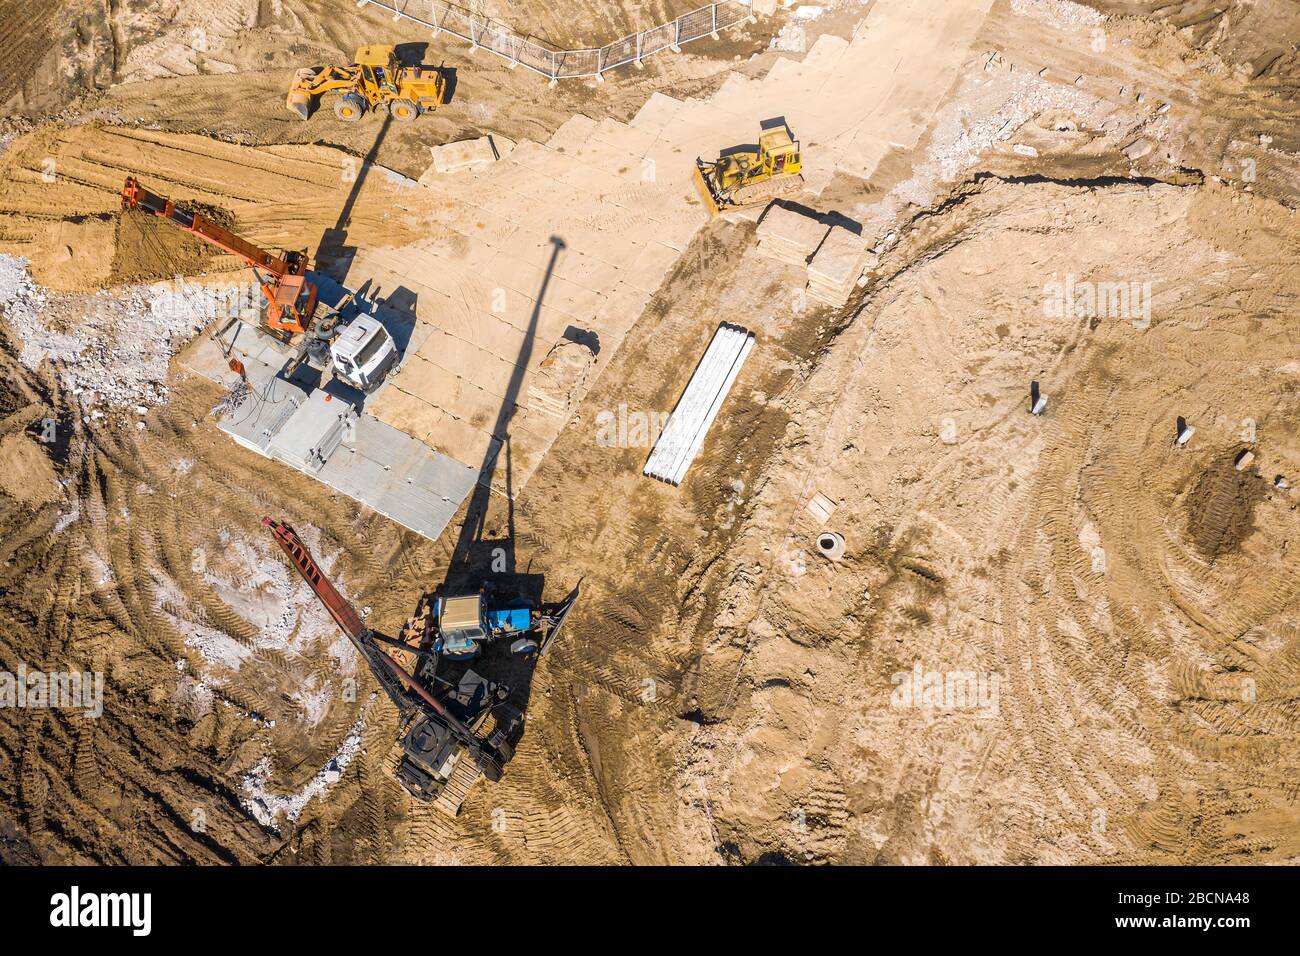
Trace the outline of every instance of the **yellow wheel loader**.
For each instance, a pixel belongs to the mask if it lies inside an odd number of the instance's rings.
[[[394,120],[408,122],[442,104],[446,93],[446,82],[439,69],[420,66],[403,66],[398,63],[393,45],[371,44],[357,50],[354,63],[346,67],[331,66],[316,70],[308,68],[298,70],[288,92],[286,107],[304,120],[308,118],[314,99],[325,93],[342,92],[333,104],[336,117],[347,122],[358,121],[366,111],[387,110]]]
[[[715,217],[724,211],[762,204],[798,189],[803,183],[799,142],[793,140],[787,128],[782,126],[761,131],[757,147],[741,146],[725,152],[713,163],[697,159],[695,174],[696,187],[711,216]]]

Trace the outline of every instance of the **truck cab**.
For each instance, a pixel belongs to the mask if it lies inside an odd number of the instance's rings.
[[[511,644],[511,653],[530,653],[538,649],[538,643],[529,633],[535,629],[531,608],[525,602],[515,602],[505,608],[485,609],[481,593],[472,594],[439,598],[435,609],[438,630],[435,650],[440,654],[454,660],[471,659],[478,654],[483,643],[505,636],[517,637]]]
[[[371,315],[364,314],[352,319],[330,344],[330,354],[336,375],[344,381],[366,393],[373,391],[397,362],[398,354],[392,338],[380,322]]]

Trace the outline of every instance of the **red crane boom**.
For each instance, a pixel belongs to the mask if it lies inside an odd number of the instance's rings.
[[[267,305],[267,325],[274,330],[291,334],[305,332],[310,324],[317,303],[317,287],[305,278],[308,259],[305,251],[286,251],[276,256],[199,214],[176,206],[172,200],[144,189],[135,177],[126,177],[121,200],[123,210],[139,209],[161,218],[239,258],[256,271]],[[266,273],[269,278],[263,279],[260,273]]]
[[[371,665],[377,679],[388,689],[392,685],[385,677],[385,670],[407,690],[415,694],[444,720],[451,728],[475,753],[485,745],[470,728],[448,711],[445,705],[412,677],[385,651],[376,645],[370,630],[365,626],[356,610],[338,591],[325,575],[290,525],[264,516],[261,523],[270,530],[281,548],[333,618]],[[404,703],[390,691],[400,710]]]

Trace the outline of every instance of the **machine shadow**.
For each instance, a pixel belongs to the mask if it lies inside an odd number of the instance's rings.
[[[479,479],[469,500],[443,583],[424,599],[429,603],[439,598],[480,593],[485,609],[526,606],[542,617],[561,615],[576,599],[577,587],[561,603],[544,603],[545,577],[516,566],[512,421],[534,351],[542,307],[555,266],[566,245],[559,236],[551,236],[552,250],[492,432],[493,436],[480,467]],[[439,664],[438,677],[455,685],[470,667],[491,681],[509,686],[508,706],[526,714],[539,652],[513,654],[511,641],[507,638],[484,642],[479,656],[464,662],[448,660]],[[488,527],[494,475],[500,475],[505,504],[504,528]],[[526,722],[521,720],[512,747],[525,733]]]
[[[378,153],[393,121],[391,115],[385,112],[381,125],[370,148],[358,167],[354,169],[346,164],[340,167],[340,176],[352,176],[351,187],[334,225],[324,231],[318,244],[315,259],[317,272],[328,277],[341,285],[345,285],[357,248],[347,244],[348,230],[360,192],[377,158]]]

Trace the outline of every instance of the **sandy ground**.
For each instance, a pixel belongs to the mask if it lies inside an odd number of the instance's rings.
[[[211,421],[221,390],[166,366],[195,323],[169,319],[164,342],[147,341],[155,302],[193,305],[241,275],[230,260],[116,212],[121,177],[133,171],[261,241],[336,255],[339,249],[427,242],[428,198],[407,182],[428,164],[427,144],[485,132],[543,142],[574,113],[626,123],[657,89],[679,98],[727,95],[728,71],[761,78],[779,57],[763,52],[785,16],[601,84],[556,88],[449,47],[435,51],[458,69],[458,98],[436,117],[385,137],[320,115],[300,125],[280,105],[290,66],[374,39],[412,40],[388,19],[322,0],[245,3],[178,4],[165,29],[134,5],[79,4],[75,36],[39,15],[1,19],[0,55],[31,68],[26,87],[0,90],[17,114],[0,143],[0,295],[5,318],[0,381],[0,666],[104,670],[109,691],[101,719],[62,710],[0,710],[0,845],[9,861],[1203,863],[1295,861],[1296,841],[1297,517],[1297,259],[1296,26],[1286,4],[972,2],[971,37],[940,88],[884,90],[907,129],[873,152],[866,180],[841,166],[811,203],[862,221],[880,260],[843,310],[807,306],[799,272],[756,254],[752,222],[712,221],[696,233],[514,501],[494,495],[480,535],[560,597],[581,577],[585,596],[567,632],[530,680],[528,733],[501,782],[475,789],[455,822],[409,800],[390,775],[396,717],[256,523],[265,512],[294,523],[374,626],[392,633],[446,569],[457,534],[427,543],[302,476],[232,446]],[[678,490],[641,478],[647,443],[604,440],[600,422],[671,408],[721,316],[751,326],[759,342],[685,484]],[[581,31],[598,40],[680,10],[668,4],[574,4],[554,23],[519,17],[520,29]],[[812,547],[821,527],[803,506],[818,491],[830,499],[847,555],[831,563]],[[887,18],[905,3],[841,4],[822,23],[846,39],[864,17]],[[1049,397],[1043,417],[1027,414],[1030,380]],[[1087,301],[1098,283],[1124,283],[1125,296]],[[1173,444],[1178,416],[1196,429],[1184,447]],[[144,371],[114,376],[124,354]],[[194,284],[149,286],[178,273]]]

